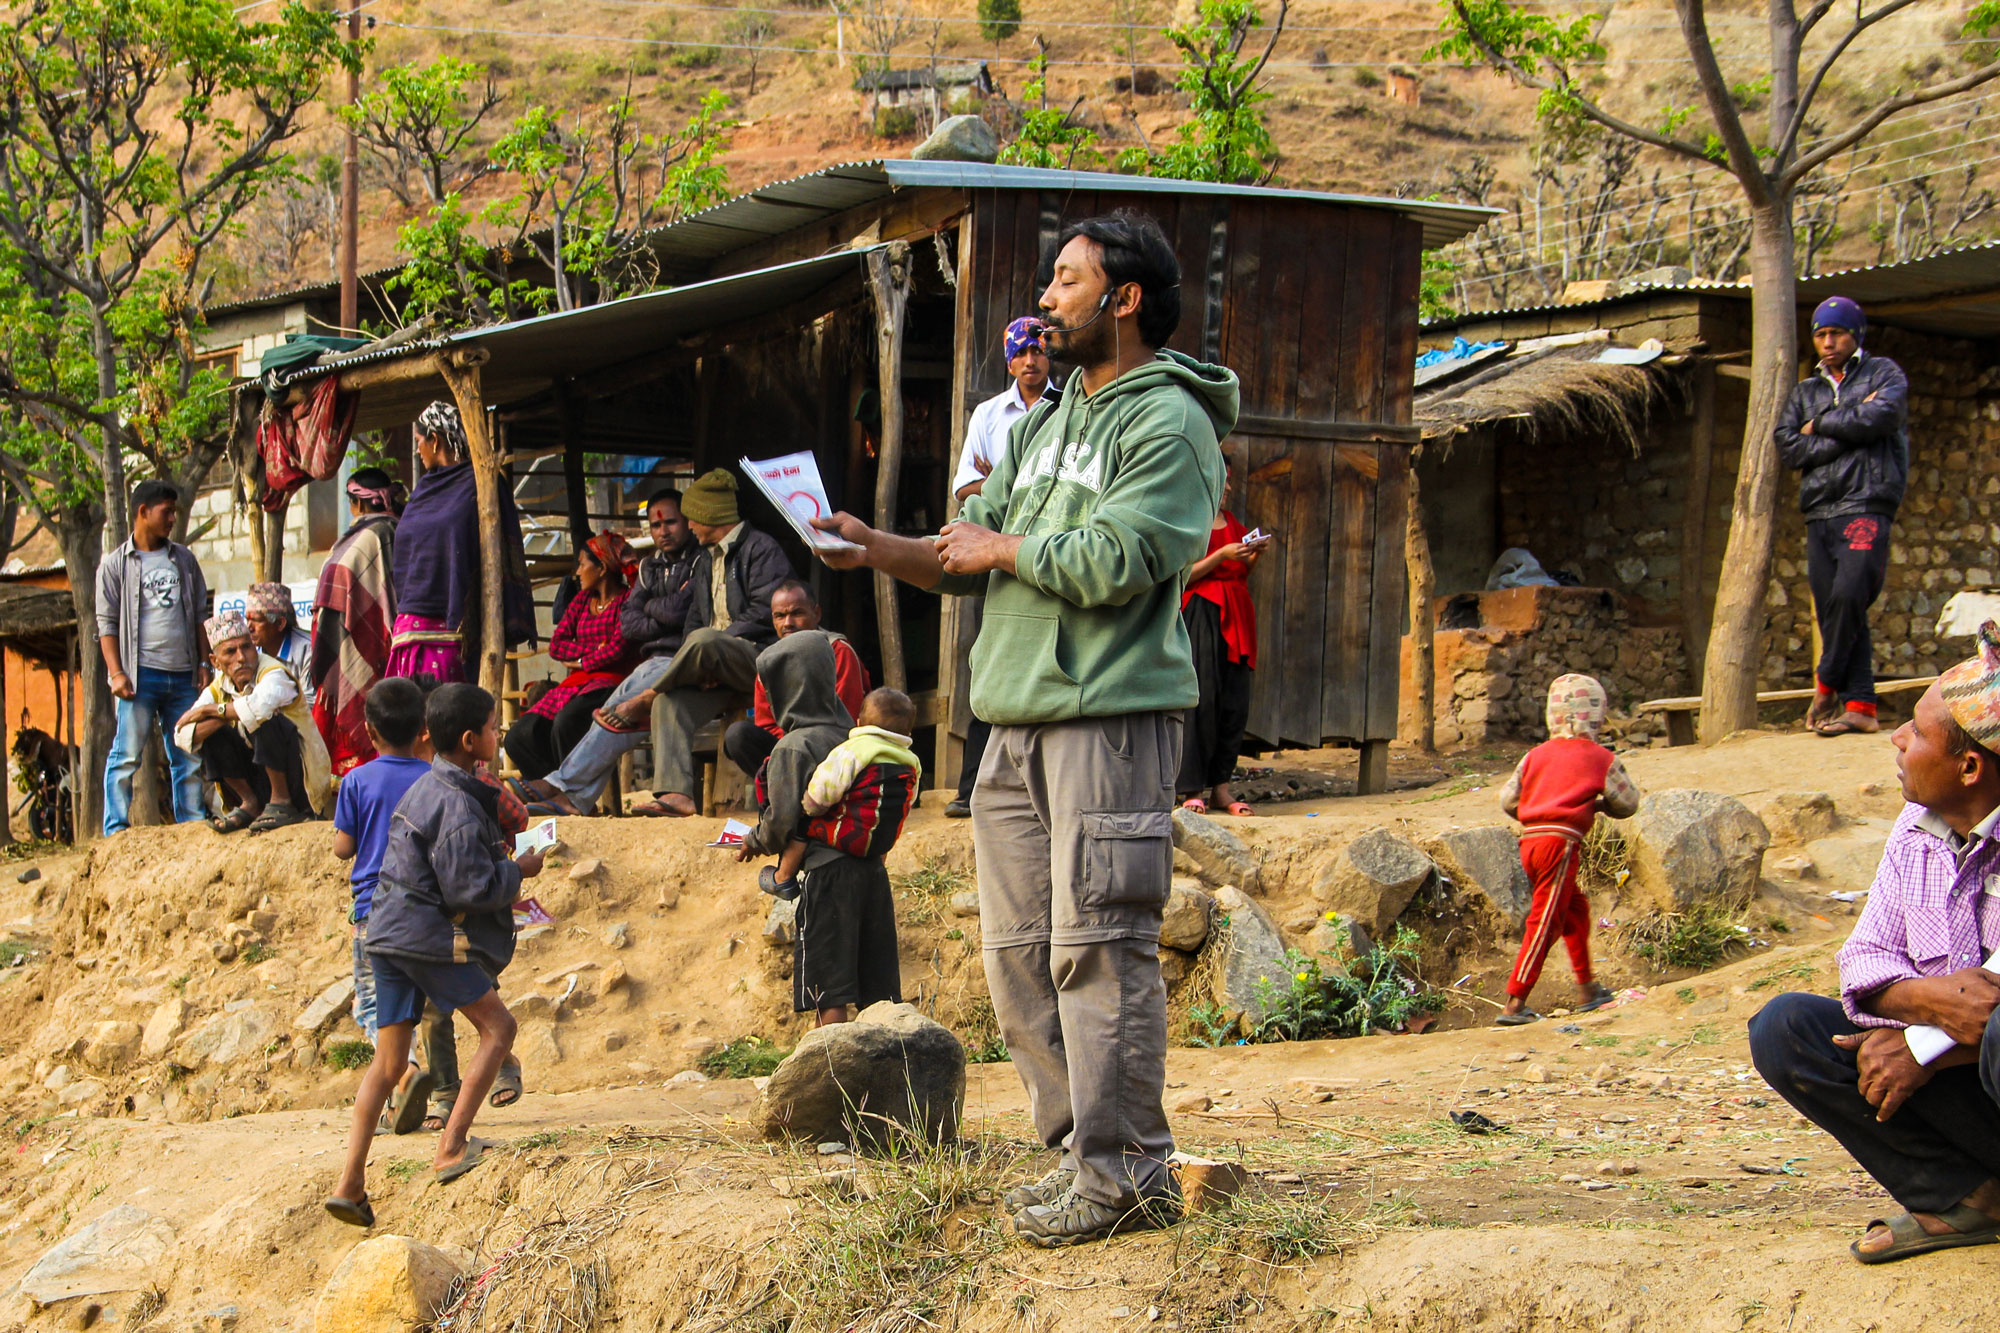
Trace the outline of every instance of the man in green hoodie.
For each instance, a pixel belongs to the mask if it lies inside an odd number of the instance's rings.
[[[1056,1169],[1003,1200],[1023,1238],[1049,1248],[1170,1223],[1180,1215],[1178,1190],[1166,1166],[1173,1144],[1163,1107],[1167,1009],[1156,944],[1171,874],[1171,817],[1184,711],[1198,703],[1198,687],[1179,607],[1185,571],[1203,554],[1224,483],[1219,441],[1236,421],[1239,388],[1233,373],[1162,349],[1180,320],[1179,264],[1156,222],[1124,211],[1071,224],[1058,239],[1052,279],[1041,299],[1049,356],[1077,368],[1068,393],[1017,421],[984,489],[934,541],[885,534],[844,513],[818,522],[860,548],[828,563],[881,570],[920,587],[986,599],[984,621],[972,655],[971,708],[994,727],[972,802],[985,968],[1002,1035],[1027,1088],[1039,1134],[1065,1154]]]

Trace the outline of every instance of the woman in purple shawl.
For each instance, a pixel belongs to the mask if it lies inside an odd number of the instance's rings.
[[[481,534],[474,477],[462,421],[452,404],[432,402],[416,420],[417,452],[426,470],[410,496],[398,526],[392,557],[395,615],[387,677],[430,675],[439,683],[467,681],[467,663],[478,661],[482,641]],[[499,539],[503,541],[503,641],[510,646],[534,638],[534,630],[521,527],[511,490],[501,487]]]

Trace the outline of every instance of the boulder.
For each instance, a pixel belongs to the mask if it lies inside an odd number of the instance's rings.
[[[351,972],[326,986],[294,1021],[294,1027],[301,1031],[316,1034],[347,1012],[353,999],[355,988]]]
[[[1635,817],[1618,822],[1629,852],[1631,875],[1625,887],[1624,901],[1639,908],[1675,912],[1710,903],[1733,909],[1743,907],[1756,892],[1770,835],[1762,822],[1736,797],[1693,789],[1670,789],[1646,795]]]
[[[1165,947],[1191,952],[1198,951],[1208,936],[1214,909],[1214,899],[1194,881],[1176,876],[1164,910],[1160,933],[1160,943]]]
[[[94,1070],[107,1071],[119,1068],[134,1058],[141,1048],[143,1030],[137,1022],[113,1020],[94,1023],[85,1042],[82,1053],[83,1062]]]
[[[1194,965],[1194,955],[1168,947],[1163,947],[1159,950],[1158,957],[1162,979],[1171,994],[1183,983]]]
[[[1369,932],[1351,917],[1328,911],[1322,915],[1305,934],[1304,951],[1315,956],[1324,954],[1336,958],[1360,958],[1372,953],[1374,947]]]
[[[908,1128],[938,1143],[956,1138],[965,1094],[967,1056],[956,1036],[908,1004],[881,1002],[862,1010],[855,1020],[809,1031],[773,1072],[758,1105],[755,1119],[766,1138],[792,1138],[806,1141],[883,1139],[896,1127]]]
[[[1774,843],[1801,846],[1832,834],[1841,824],[1833,797],[1829,793],[1812,791],[1773,792],[1747,801],[1748,808],[1763,821]]]
[[[792,947],[796,934],[797,900],[774,900],[761,933],[765,943],[775,949],[787,949]]]
[[[1452,830],[1427,841],[1424,847],[1451,885],[1460,904],[1485,917],[1494,935],[1518,935],[1525,923],[1532,899],[1532,886],[1521,864],[1518,837],[1505,825]]]
[[[918,160],[957,161],[991,164],[997,160],[1000,145],[994,130],[977,115],[956,115],[943,120],[934,132],[913,150],[911,156]]]
[[[1385,827],[1366,831],[1342,847],[1314,885],[1314,896],[1322,907],[1352,917],[1378,935],[1391,925],[1435,869],[1431,860],[1412,843]]]
[[[260,1053],[278,1032],[278,1024],[263,1010],[253,1007],[234,1012],[227,1012],[213,1017],[188,1033],[174,1047],[173,1062],[189,1070],[206,1063],[227,1065]]]
[[[1259,863],[1245,843],[1205,815],[1177,807],[1172,814],[1174,847],[1191,861],[1203,879],[1214,885],[1235,885],[1248,894],[1261,891]]]
[[[965,918],[977,918],[980,913],[979,897],[976,889],[965,889],[952,893],[948,901],[949,909],[954,916]]]
[[[432,1323],[441,1313],[460,1270],[452,1258],[439,1249],[404,1235],[382,1234],[360,1242],[341,1260],[319,1295],[313,1316],[312,1333],[411,1333]]]
[[[115,1207],[44,1252],[18,1284],[21,1293],[40,1306],[75,1297],[140,1290],[153,1286],[160,1275],[157,1268],[175,1239],[173,1229],[166,1221],[128,1203]]]
[[[1286,975],[1286,949],[1278,926],[1262,906],[1234,887],[1224,887],[1215,894],[1216,904],[1227,920],[1227,932],[1219,937],[1219,947],[1224,949],[1223,964],[1214,970],[1214,1001],[1229,1014],[1245,1016],[1252,1022],[1261,1022],[1266,1015],[1259,997],[1259,980],[1266,980],[1271,987],[1283,989]]]
[[[152,1013],[143,1030],[141,1052],[144,1058],[158,1060],[169,1052],[180,1035],[192,1011],[192,1005],[177,996],[165,1001]]]

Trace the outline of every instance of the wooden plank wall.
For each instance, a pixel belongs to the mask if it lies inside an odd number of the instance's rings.
[[[1067,221],[1128,205],[1154,215],[1173,241],[1183,268],[1183,316],[1170,347],[1234,368],[1242,383],[1242,421],[1226,447],[1235,467],[1237,513],[1246,524],[1276,533],[1279,540],[1251,578],[1260,642],[1250,732],[1269,744],[1393,739],[1396,729],[1399,645],[1404,615],[1403,553],[1421,244],[1418,224],[1389,212],[1288,200],[1096,193],[981,192],[973,194],[974,268],[966,394],[967,409],[1008,386],[999,342],[1008,320],[1036,309],[1038,264],[1045,245]]]

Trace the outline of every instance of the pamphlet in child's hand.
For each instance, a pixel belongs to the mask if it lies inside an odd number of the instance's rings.
[[[803,451],[760,462],[744,458],[739,461],[745,473],[786,519],[808,547],[821,552],[860,550],[858,546],[812,526],[810,521],[833,513],[815,458],[811,452]]]
[[[719,836],[708,846],[719,847],[741,847],[751,830],[751,826],[735,819],[726,819]]]
[[[514,903],[512,909],[515,927],[518,930],[534,925],[553,925],[554,919],[534,898],[525,898]]]
[[[1258,547],[1272,540],[1272,534],[1263,533],[1260,527],[1246,534],[1241,540],[1241,544],[1247,547]]]
[[[557,843],[556,818],[549,817],[523,831],[515,838],[515,853],[517,857],[533,851],[543,851]]]

